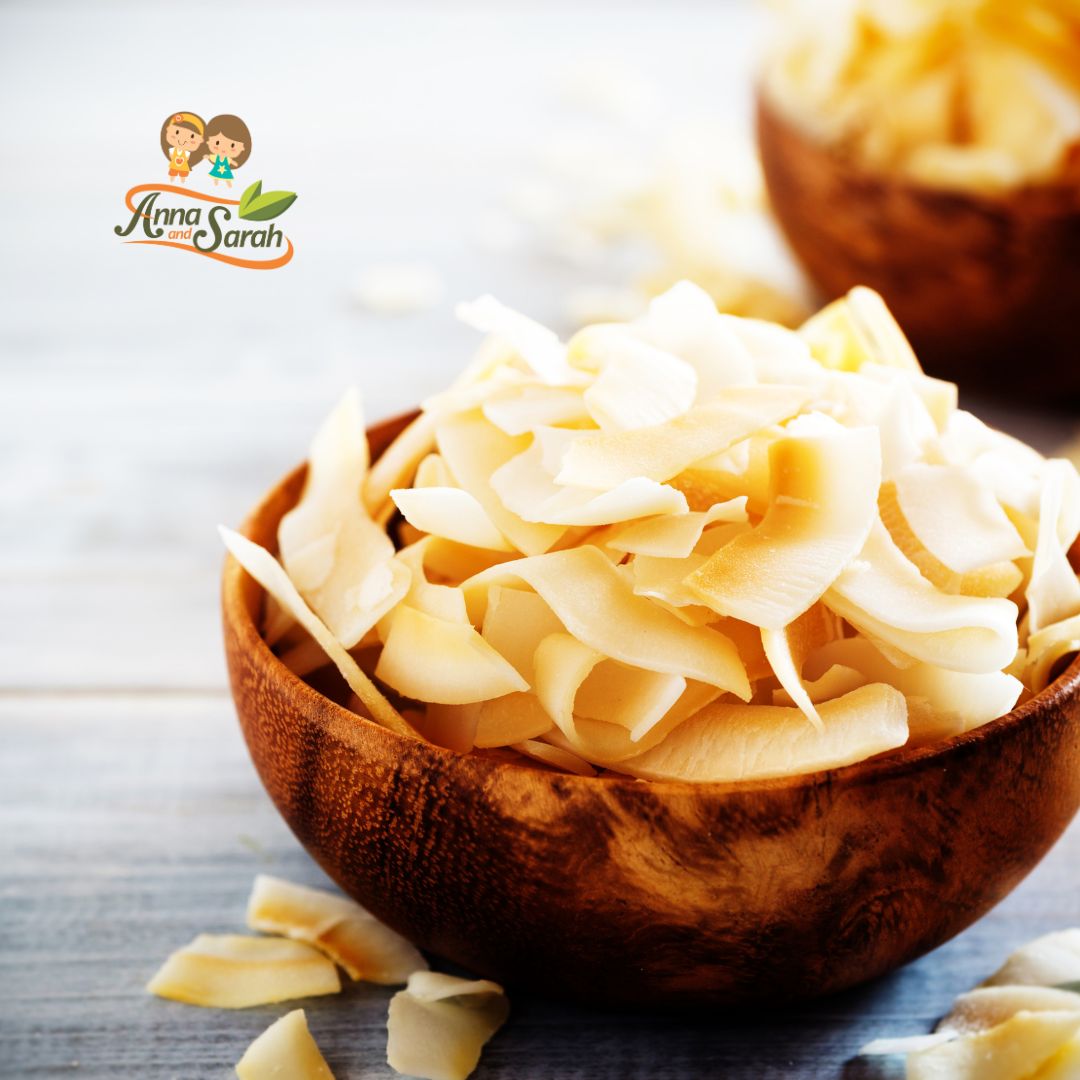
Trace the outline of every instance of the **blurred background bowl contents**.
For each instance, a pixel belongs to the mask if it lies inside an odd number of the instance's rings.
[[[1080,292],[1080,7],[1072,0],[946,0],[884,4],[878,0],[840,0],[827,6],[785,2],[759,87],[758,138],[769,194],[783,230],[815,282],[831,296],[862,282],[881,291],[932,371],[1014,395],[1075,398],[1080,390],[1080,370],[1073,359],[1080,340],[1074,315]]]

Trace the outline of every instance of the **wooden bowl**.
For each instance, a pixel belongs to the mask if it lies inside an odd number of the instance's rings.
[[[494,979],[596,1004],[676,1005],[798,998],[827,993],[880,975],[945,942],[1001,900],[1044,856],[1080,806],[1080,659],[1041,695],[1003,718],[945,744],[794,779],[734,784],[646,782],[614,776],[581,778],[520,761],[461,754],[391,733],[336,704],[299,679],[274,656],[257,629],[263,591],[230,557],[223,580],[224,635],[231,686],[244,736],[266,790],[302,844],[342,889],[422,947]],[[301,467],[274,488],[245,524],[246,535],[273,550],[279,518],[297,501],[305,475]],[[373,455],[381,452],[409,418],[380,424],[369,432]]]
[[[867,171],[839,149],[827,146],[790,119],[759,89],[757,100],[757,139],[771,205],[793,249],[819,288],[832,299],[861,283],[881,292],[930,373],[961,381],[964,385],[1009,396],[1066,403],[1080,400],[1080,320],[1080,182],[1025,187],[997,197],[930,188],[900,176]]]

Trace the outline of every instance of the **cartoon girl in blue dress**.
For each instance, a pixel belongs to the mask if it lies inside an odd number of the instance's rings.
[[[206,126],[206,154],[212,163],[209,174],[216,187],[222,180],[231,188],[235,170],[243,165],[249,157],[251,149],[251,135],[245,123],[236,115],[224,114],[214,117]]]

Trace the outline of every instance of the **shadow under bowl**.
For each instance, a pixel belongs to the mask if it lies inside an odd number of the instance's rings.
[[[421,947],[498,981],[596,1005],[682,1006],[806,998],[833,992],[883,974],[944,943],[1003,899],[1043,857],[1080,806],[1080,659],[1033,700],[988,725],[933,747],[910,750],[836,770],[777,780],[731,784],[648,782],[608,775],[588,779],[497,757],[462,754],[394,734],[340,706],[292,674],[259,635],[263,590],[229,557],[223,579],[224,636],[231,686],[244,737],[264,786],[297,838],[342,889]],[[243,527],[248,537],[275,551],[278,521],[299,497],[305,473],[300,467],[271,491]],[[404,416],[369,431],[373,455],[379,454],[408,421]]]

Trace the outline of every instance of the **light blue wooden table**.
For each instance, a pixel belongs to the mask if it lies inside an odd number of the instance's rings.
[[[521,251],[495,251],[476,242],[483,216],[532,171],[535,147],[564,121],[555,88],[561,74],[593,55],[615,55],[666,87],[675,108],[744,114],[751,52],[743,5],[678,3],[661,5],[567,4],[532,6],[188,4],[152,9],[129,4],[9,4],[0,8],[0,792],[0,1077],[225,1078],[251,1038],[283,1009],[217,1012],[151,999],[141,988],[164,955],[199,932],[239,929],[251,877],[261,870],[316,884],[321,875],[277,817],[246,758],[226,691],[217,620],[218,520],[236,524],[265,487],[301,457],[317,421],[351,381],[363,386],[372,417],[402,409],[443,384],[467,359],[476,337],[451,321],[451,302],[488,291],[557,326],[567,287],[590,280],[591,270]],[[589,1014],[515,996],[513,1020],[490,1046],[478,1077],[822,1078],[860,1075],[851,1053],[872,1036],[924,1031],[956,994],[984,977],[1021,940],[1080,921],[1080,827],[1074,827],[1037,872],[998,910],[939,952],[866,989],[783,1014],[676,1016]],[[234,270],[180,253],[124,247],[114,235],[125,189],[162,171],[157,128],[174,108],[237,112],[249,121],[256,145],[246,176],[301,193],[288,218],[298,253],[291,267],[265,274]],[[310,1023],[340,1079],[390,1075],[384,1063],[386,991],[361,986],[309,1007]],[[353,277],[373,261],[428,259],[448,283],[445,301],[421,315],[394,320],[362,314],[349,298]],[[1073,419],[996,410],[994,420],[1049,449],[1064,437]]]

